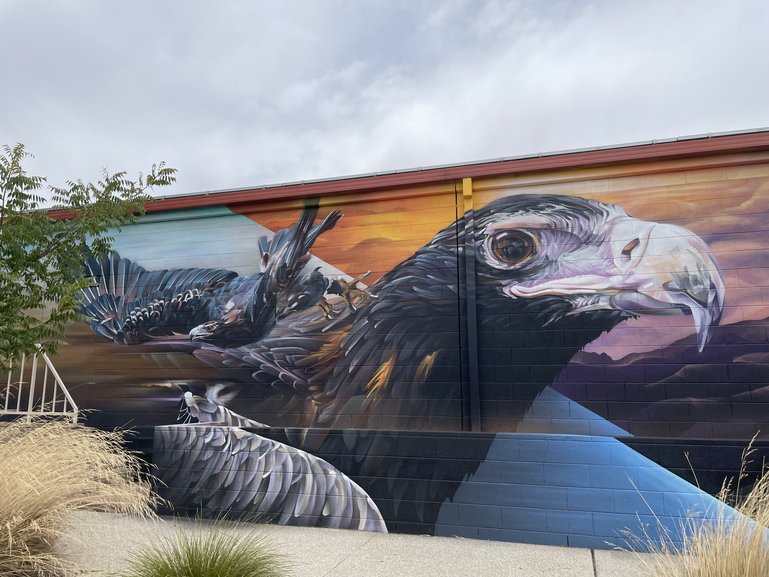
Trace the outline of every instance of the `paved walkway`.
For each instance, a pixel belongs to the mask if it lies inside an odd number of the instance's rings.
[[[541,577],[642,577],[642,568],[633,553],[486,541],[457,538],[370,533],[358,531],[260,525],[274,549],[285,554],[291,564],[293,577]],[[84,571],[84,576],[105,577],[124,568],[131,551],[135,551],[163,536],[172,536],[181,528],[190,528],[194,522],[175,519],[147,521],[104,514],[82,513],[75,516],[70,534],[64,546],[65,551]],[[254,525],[247,525],[244,530],[252,530]]]

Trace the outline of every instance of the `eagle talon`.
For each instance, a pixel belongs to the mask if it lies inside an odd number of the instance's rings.
[[[356,286],[372,272],[368,271],[348,281],[342,278],[337,279],[338,291],[336,294],[340,295],[351,311],[357,311],[360,304],[367,302],[376,296],[366,289]]]
[[[349,309],[354,312],[358,310],[361,304],[367,302],[376,296],[366,289],[356,286],[372,272],[368,271],[348,281],[342,278],[337,279],[333,281],[327,290],[327,294],[332,294],[340,296]],[[336,310],[333,305],[326,298],[322,298],[317,304],[326,320],[331,320],[338,315],[341,311]]]
[[[325,298],[321,298],[319,302],[317,303],[319,308],[320,308],[323,316],[326,320],[332,320],[335,312],[332,304],[328,302]]]

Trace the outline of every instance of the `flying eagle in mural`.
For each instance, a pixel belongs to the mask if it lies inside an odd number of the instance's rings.
[[[304,208],[296,225],[278,232],[272,238],[262,237],[259,242],[261,272],[248,276],[240,276],[232,271],[221,269],[185,269],[150,271],[131,261],[114,254],[86,262],[86,274],[97,279],[97,284],[82,292],[80,312],[87,317],[94,331],[121,344],[136,344],[159,338],[183,334],[195,341],[210,342],[226,347],[257,341],[271,330],[276,321],[291,313],[319,303],[325,293],[342,294],[340,284],[327,278],[314,269],[308,270],[309,251],[320,234],[333,228],[342,214],[333,210],[318,225],[314,224],[317,213],[317,207]]]

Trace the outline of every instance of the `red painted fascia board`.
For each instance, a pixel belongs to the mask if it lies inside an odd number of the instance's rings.
[[[479,178],[554,170],[604,166],[630,162],[646,162],[672,160],[711,155],[769,150],[769,131],[699,138],[633,145],[522,158],[412,170],[376,175],[368,175],[302,183],[294,183],[204,194],[196,194],[158,199],[146,205],[147,212],[157,212],[220,205],[230,206],[261,201],[382,190],[412,186],[436,184],[468,177]],[[68,211],[53,211],[49,214],[54,218],[67,218],[73,215]]]

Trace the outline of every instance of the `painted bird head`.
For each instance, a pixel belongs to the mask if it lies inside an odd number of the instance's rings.
[[[522,315],[537,315],[545,325],[609,329],[624,319],[644,315],[692,315],[700,351],[708,341],[713,326],[719,323],[724,304],[724,283],[715,260],[706,243],[694,233],[683,227],[640,220],[628,216],[622,208],[583,198],[551,195],[516,195],[497,200],[474,212],[474,243],[480,301],[493,312],[500,305],[509,311],[512,303]],[[440,233],[433,242],[443,242]]]

